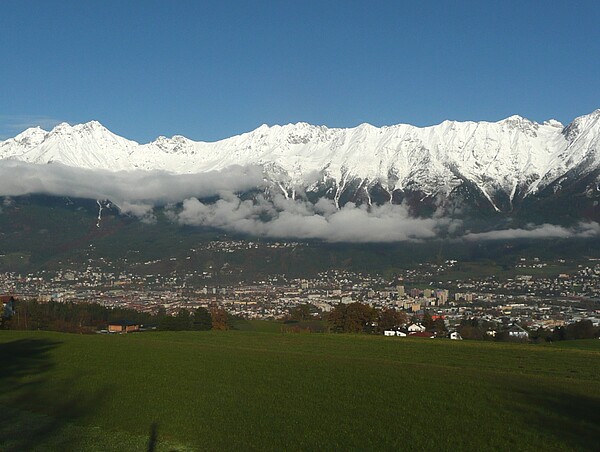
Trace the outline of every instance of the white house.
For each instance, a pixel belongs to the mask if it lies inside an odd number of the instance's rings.
[[[417,323],[409,325],[408,330],[410,332],[424,332],[426,328],[421,324],[418,324]]]
[[[509,336],[513,338],[524,339],[528,339],[529,337],[529,333],[524,329],[515,323],[508,331]]]

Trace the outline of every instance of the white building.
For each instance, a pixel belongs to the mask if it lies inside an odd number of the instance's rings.
[[[410,332],[424,332],[426,328],[422,324],[418,324],[417,323],[409,325],[408,330]]]

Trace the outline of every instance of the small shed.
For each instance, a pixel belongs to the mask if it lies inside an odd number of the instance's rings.
[[[108,333],[126,333],[138,331],[140,330],[140,323],[124,320],[119,321],[111,322],[108,325]]]

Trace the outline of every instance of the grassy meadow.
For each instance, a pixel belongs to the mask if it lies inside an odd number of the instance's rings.
[[[600,444],[600,340],[541,345],[398,338],[365,335],[297,334],[252,331],[164,332],[123,335],[74,335],[57,333],[0,331],[0,450],[131,450],[360,450],[596,450]]]

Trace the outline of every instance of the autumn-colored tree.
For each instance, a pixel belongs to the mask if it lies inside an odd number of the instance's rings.
[[[231,328],[230,320],[227,311],[221,308],[214,308],[211,310],[212,324],[212,329],[217,330],[227,330]]]

